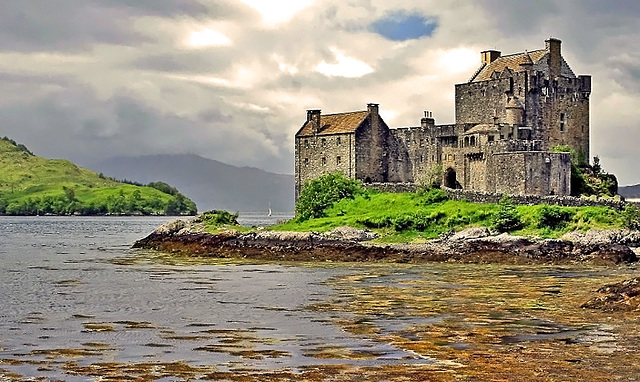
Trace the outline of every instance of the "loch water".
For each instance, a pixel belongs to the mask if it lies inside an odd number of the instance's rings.
[[[627,360],[625,368],[615,369],[622,353],[637,361],[638,318],[634,316],[614,317],[580,310],[579,303],[601,284],[627,278],[638,273],[636,267],[528,266],[440,264],[261,263],[232,260],[183,258],[151,251],[131,249],[132,243],[172,217],[0,217],[0,380],[100,381],[105,365],[162,365],[178,363],[201,369],[187,379],[203,378],[207,371],[247,373],[277,370],[302,373],[315,365],[346,365],[352,368],[394,367],[406,370],[418,369],[473,378],[497,372],[498,368],[477,363],[477,354],[510,355],[518,348],[523,359],[501,360],[505,369],[520,362],[536,362],[542,370],[558,361],[567,370],[558,376],[587,376],[596,380],[604,369],[632,380],[640,365]],[[247,225],[270,223],[259,215],[242,217]],[[186,377],[166,372],[156,374],[159,380],[181,380]],[[144,372],[112,366],[107,372],[119,374]],[[578,357],[594,363],[590,369],[576,366]],[[144,375],[155,375],[147,368]],[[539,356],[544,349],[546,361]]]

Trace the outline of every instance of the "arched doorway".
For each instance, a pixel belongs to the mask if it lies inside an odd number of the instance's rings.
[[[445,172],[444,175],[444,185],[445,187],[454,189],[458,187],[457,186],[456,172],[453,168],[449,167]]]

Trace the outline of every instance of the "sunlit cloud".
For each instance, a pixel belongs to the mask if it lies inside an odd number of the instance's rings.
[[[268,26],[274,26],[289,21],[298,12],[314,4],[316,0],[245,0],[239,0],[259,12],[261,15],[264,23]]]
[[[207,28],[203,28],[203,29],[192,31],[189,36],[186,42],[186,45],[192,48],[198,48],[212,46],[223,46],[230,45],[231,41],[228,37],[221,33],[212,29]]]
[[[375,70],[366,63],[351,57],[346,56],[342,53],[335,49],[332,50],[336,57],[336,63],[329,63],[323,61],[315,67],[316,71],[330,77],[345,77],[350,78],[361,77],[371,73]]]

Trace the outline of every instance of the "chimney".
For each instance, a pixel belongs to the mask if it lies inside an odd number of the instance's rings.
[[[433,127],[435,124],[435,120],[434,120],[432,112],[424,110],[424,116],[421,120],[421,126],[424,130],[425,129],[429,127]]]
[[[373,103],[368,103],[367,106],[367,111],[371,114],[376,114],[376,116],[379,112],[379,104]]]
[[[314,135],[318,133],[321,127],[320,120],[321,110],[319,109],[310,109],[312,110],[307,110],[307,122],[312,121],[314,122],[313,131]]]
[[[545,41],[545,48],[548,53],[549,51],[549,65],[552,78],[560,75],[561,63],[562,63],[561,50],[561,40],[554,38],[550,38]]]
[[[481,52],[481,60],[482,64],[488,64],[494,61],[500,57],[501,57],[501,52],[496,50],[487,50]]]

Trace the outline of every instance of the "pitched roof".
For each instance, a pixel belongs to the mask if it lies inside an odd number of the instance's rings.
[[[525,65],[535,64],[549,53],[545,49],[526,52],[503,56],[500,57],[488,64],[484,64],[468,82],[474,82],[485,81],[491,79],[493,73],[502,73],[505,69],[509,69],[512,71],[518,72],[523,70]]]
[[[331,114],[320,115],[321,128],[319,130],[318,135],[323,135],[354,132],[358,128],[368,115],[370,112],[366,111],[359,111]],[[302,127],[295,136],[309,136],[313,135],[315,121],[306,121]]]

